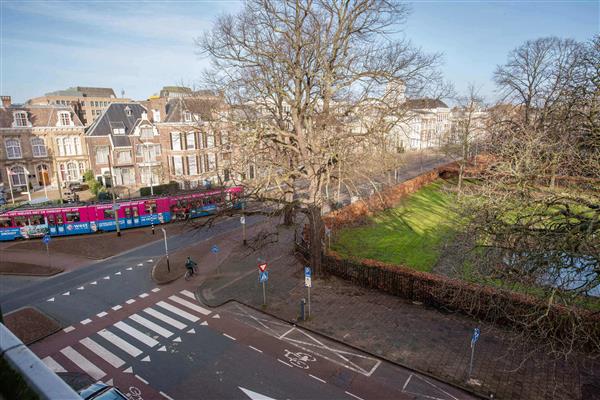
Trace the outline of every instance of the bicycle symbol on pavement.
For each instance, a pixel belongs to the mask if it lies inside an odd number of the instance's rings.
[[[295,353],[285,349],[285,357],[289,360],[290,364],[302,369],[308,369],[309,367],[308,363],[317,361],[315,357],[309,354],[300,352]]]

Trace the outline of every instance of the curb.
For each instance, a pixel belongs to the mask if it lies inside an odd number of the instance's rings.
[[[306,326],[297,322],[291,321],[281,317],[261,308],[233,299],[229,299],[214,306],[207,303],[200,290],[199,286],[195,291],[196,297],[202,304],[210,308],[218,308],[230,303],[235,303],[240,304],[253,310],[267,315],[282,322],[288,323],[295,327],[300,327],[309,332],[323,337],[334,342],[371,356],[378,359],[381,359],[394,365],[442,382],[454,387],[461,389],[474,396],[481,399],[491,399],[493,398],[476,392],[471,388],[436,376],[429,372],[418,369],[388,358],[382,355],[375,354],[370,351],[342,341],[327,334]]]

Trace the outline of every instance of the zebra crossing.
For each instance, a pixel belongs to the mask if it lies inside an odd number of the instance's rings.
[[[173,342],[180,343],[184,333],[195,333],[195,327],[208,325],[206,320],[213,312],[190,300],[195,298],[192,292],[183,290],[159,301],[89,335],[43,358],[43,362],[52,370],[58,373],[65,372],[84,372],[96,381],[107,381],[123,374],[133,374],[142,382],[146,382],[133,372],[132,365],[136,365],[140,362],[150,362],[153,351],[166,351],[167,346]],[[105,316],[101,315],[97,320]]]

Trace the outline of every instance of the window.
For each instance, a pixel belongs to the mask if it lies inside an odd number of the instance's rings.
[[[132,115],[132,112],[130,108],[128,107],[130,106],[126,106],[124,110],[126,115],[129,117],[133,116]]]
[[[47,150],[43,139],[38,137],[35,137],[31,139],[32,151],[34,157],[46,157],[47,155]]]
[[[73,155],[73,151],[72,142],[70,137],[63,137],[62,140],[64,148],[64,155]]]
[[[13,186],[26,186],[26,176],[24,167],[20,166],[13,166],[10,170],[10,176],[12,183]]]
[[[216,169],[216,156],[214,153],[210,153],[207,155],[208,165],[208,171],[212,171]]]
[[[186,142],[187,148],[188,150],[192,149],[192,150],[196,148],[196,145],[195,132],[190,132],[186,133]]]
[[[69,112],[66,112],[62,111],[64,112],[59,112],[59,124],[62,126],[67,126],[71,125],[71,117]]]
[[[144,204],[144,208],[146,213],[149,214],[155,214],[157,211],[157,206],[155,201],[146,201]]]
[[[78,165],[79,169],[79,173],[81,177],[83,177],[86,171],[84,162],[79,162]]]
[[[249,179],[254,179],[255,177],[255,170],[254,165],[249,165]]]
[[[189,175],[198,175],[197,161],[196,156],[188,156],[187,158]]]
[[[0,228],[7,228],[11,227],[11,219],[7,217],[0,217]]]
[[[203,132],[199,132],[198,135],[199,144],[198,142],[198,148],[205,148],[206,146],[206,137],[204,133]]]
[[[80,220],[80,213],[78,212],[66,212],[66,221],[67,223],[72,222],[79,222]]]
[[[220,139],[221,137],[221,144],[224,145],[228,144],[229,142],[229,136],[227,132],[221,132]]]
[[[147,126],[145,127],[141,127],[140,130],[140,137],[145,138],[149,138],[153,137],[153,131],[152,127]]]
[[[103,218],[105,219],[109,219],[114,220],[115,216],[114,211],[111,209],[106,209],[104,210],[103,211]]]
[[[19,127],[24,127],[28,126],[27,112],[20,111],[22,112],[15,112],[14,115],[14,126]]]
[[[215,147],[213,146],[215,145],[214,138],[214,134],[212,133],[207,133],[206,136],[206,142],[207,148]]]
[[[131,152],[129,151],[118,151],[116,155],[117,155],[117,163],[123,164],[124,163],[131,163]]]
[[[182,156],[174,156],[172,157],[173,163],[173,167],[174,175],[177,176],[182,176],[183,174],[183,163]]]
[[[80,138],[78,137],[74,137],[72,138],[74,145],[75,155],[80,155],[82,154],[82,150]]]
[[[96,162],[100,164],[104,164],[108,163],[109,148],[105,146],[103,147],[96,147]]]
[[[231,159],[231,153],[224,153],[221,155],[221,159],[224,161],[230,161]]]
[[[7,154],[7,158],[11,159],[15,159],[23,157],[22,156],[20,141],[18,139],[14,138],[10,138],[5,141],[5,145]]]
[[[187,122],[192,122],[192,114],[188,111],[184,111],[184,121]]]
[[[172,150],[182,150],[181,141],[181,137],[179,132],[171,132],[171,138]]]
[[[160,111],[158,110],[152,110],[153,114],[153,121],[156,122],[160,122]]]
[[[79,178],[79,171],[75,162],[68,162],[67,165],[67,175],[66,180],[69,181],[77,181]]]

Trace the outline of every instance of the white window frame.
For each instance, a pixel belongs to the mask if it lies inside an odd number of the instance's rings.
[[[33,157],[47,157],[47,150],[44,139],[40,137],[32,137],[31,140],[32,153]]]
[[[22,158],[22,152],[20,140],[17,138],[7,138],[5,141],[5,147],[8,160],[9,159],[18,159]]]
[[[13,126],[16,127],[26,127],[30,126],[30,125],[26,111],[15,111],[13,114],[13,120],[14,118]]]
[[[183,112],[184,122],[192,122],[192,114],[191,112],[186,110],[186,111]]]
[[[160,122],[160,118],[161,118],[160,114],[160,110],[156,110],[154,109],[152,110],[153,114],[153,120],[156,124],[156,122]]]
[[[11,182],[13,186],[27,186],[27,177],[26,170],[23,166],[19,165],[15,165],[10,168],[10,172],[11,172],[10,176]],[[19,173],[15,171],[16,169],[20,169]]]
[[[73,124],[71,117],[70,112],[66,111],[59,111],[58,113],[58,117],[57,126],[72,126]]]
[[[107,146],[96,146],[95,151],[95,157],[96,163],[101,164],[107,164],[110,151],[109,147]],[[104,156],[102,158],[98,157],[100,156]]]
[[[181,134],[180,132],[171,132],[171,149],[175,151],[182,151]],[[177,138],[177,140],[174,139]],[[177,142],[177,147],[176,145]]]
[[[197,159],[195,155],[191,156],[187,156],[188,169],[188,175],[197,175],[199,174],[198,169]]]
[[[79,137],[78,136],[74,136],[73,138],[72,136],[73,145],[75,153],[75,155],[81,155],[83,154],[82,151],[81,141]]]
[[[140,138],[152,138],[154,135],[154,131],[152,127],[150,126],[142,126],[144,127],[140,127],[139,134],[140,134]],[[150,132],[150,135],[146,134],[146,132]]]
[[[196,148],[196,136],[195,132],[191,131],[193,132],[188,132],[185,134],[186,138],[186,149],[189,150],[195,150]],[[192,142],[190,145],[190,137]]]
[[[206,148],[211,148],[215,146],[215,137],[214,133],[206,133]]]
[[[173,175],[176,176],[184,176],[183,158],[182,156],[176,155],[172,157],[173,171]]]

